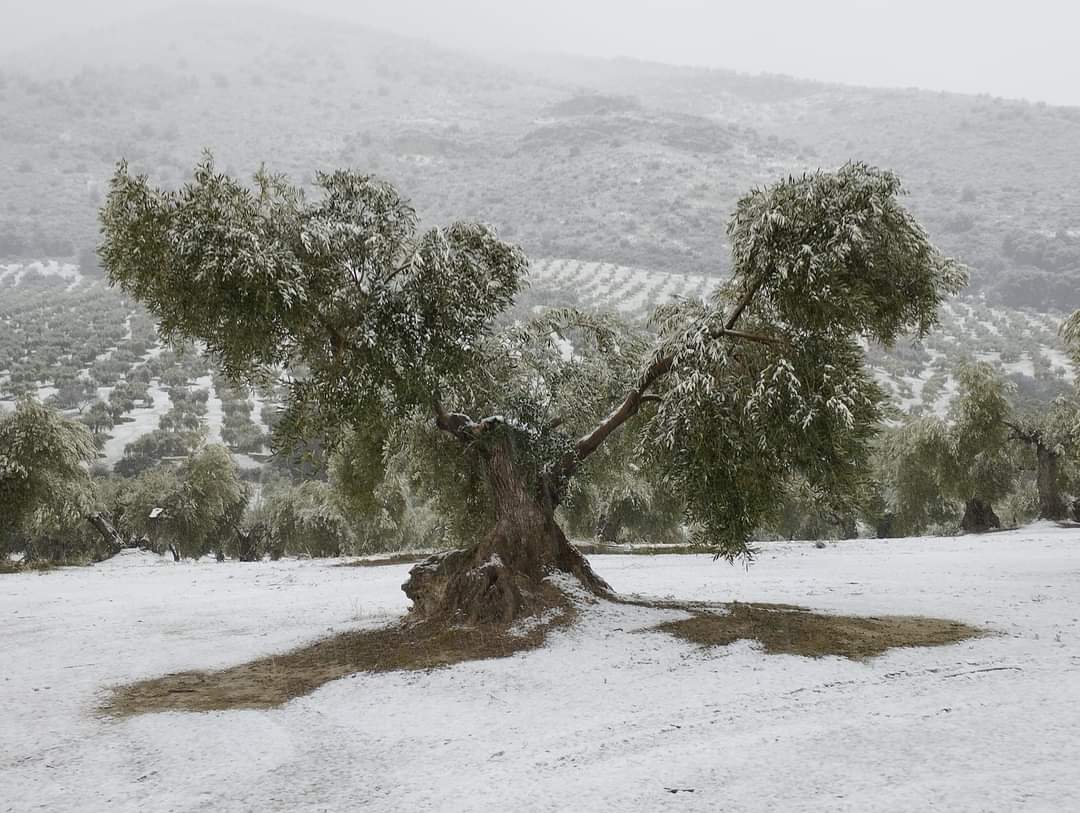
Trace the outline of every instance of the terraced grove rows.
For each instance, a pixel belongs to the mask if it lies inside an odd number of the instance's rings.
[[[147,391],[102,440],[102,462],[110,467],[119,460],[128,444],[157,429],[173,403],[168,390],[174,385],[208,392],[205,412],[199,417],[208,439],[221,440],[226,412],[249,412],[251,429],[266,430],[271,411],[257,394],[228,394],[213,379],[204,362],[163,360],[152,320],[137,305],[99,278],[82,275],[75,264],[54,262],[0,265],[0,409],[10,409],[17,396],[28,391],[78,417],[95,398],[106,402],[116,385],[141,377]],[[973,297],[949,301],[941,312],[942,326],[922,341],[902,340],[889,350],[871,346],[866,351],[874,373],[904,412],[943,414],[957,387],[952,373],[956,363],[965,358],[988,362],[1012,379],[1021,395],[1044,400],[1069,389],[1076,375],[1057,332],[1062,316],[989,307]],[[533,262],[525,302],[532,309],[553,305],[612,310],[630,319],[644,321],[655,305],[681,298],[707,297],[717,279],[701,275],[667,273],[600,262],[547,258]],[[251,468],[259,462],[234,448],[239,464]],[[151,364],[152,378],[138,369]]]
[[[941,326],[920,342],[902,341],[889,351],[872,346],[866,351],[877,377],[891,392],[898,406],[906,412],[943,414],[956,389],[955,380],[951,373],[957,363],[965,359],[987,362],[1011,380],[1024,400],[1046,401],[1070,389],[1075,378],[1075,372],[1058,333],[1062,316],[988,307],[980,299],[960,298],[947,303],[941,311]]]
[[[534,288],[563,297],[571,297],[576,307],[618,311],[628,317],[645,317],[654,306],[680,298],[705,298],[717,283],[716,278],[693,274],[674,274],[604,263],[565,259],[545,258],[531,262],[530,277]]]
[[[907,412],[943,414],[957,388],[951,370],[963,359],[985,361],[1012,379],[1020,393],[1046,400],[1070,387],[1076,375],[1057,332],[1063,316],[991,307],[975,297],[960,297],[944,305],[940,327],[922,341],[902,340],[890,349],[867,347],[868,359],[877,378],[891,393],[897,405]],[[617,311],[631,319],[645,319],[654,306],[677,298],[706,297],[717,283],[716,278],[701,275],[668,273],[595,262],[546,258],[531,263],[532,298],[540,302]]]
[[[160,428],[169,414],[180,394],[205,391],[205,406],[196,417],[208,440],[220,443],[225,435],[241,468],[256,468],[260,462],[243,451],[260,452],[259,436],[265,433],[271,412],[257,393],[235,393],[214,379],[206,361],[196,356],[177,356],[160,345],[153,320],[137,305],[100,278],[82,275],[76,265],[55,262],[0,265],[0,410],[12,409],[16,398],[28,393],[52,404],[69,416],[86,421],[99,441],[100,464],[111,469],[120,461],[129,445]],[[112,399],[118,387],[130,392],[130,397]],[[91,422],[96,409],[105,426]]]

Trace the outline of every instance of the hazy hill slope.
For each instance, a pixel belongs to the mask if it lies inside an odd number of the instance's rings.
[[[191,6],[39,52],[8,57],[0,74],[0,168],[6,180],[0,215],[0,261],[73,256],[96,242],[95,211],[114,163],[121,155],[165,185],[182,183],[203,147],[212,147],[222,167],[248,174],[262,162],[307,183],[315,170],[348,165],[389,178],[411,196],[428,222],[473,217],[493,222],[534,256],[570,257],[680,274],[724,274],[727,260],[724,225],[738,195],[777,176],[858,159],[897,169],[911,190],[911,204],[941,245],[973,265],[974,290],[986,291],[990,301],[1063,311],[1080,304],[1080,110],[911,91],[885,91],[629,62],[546,57],[505,65],[380,31],[271,12]]]
[[[224,167],[248,173],[262,161],[303,181],[315,170],[349,164],[408,181],[411,157],[443,140],[455,143],[448,152],[468,156],[471,146],[497,144],[508,126],[561,96],[511,71],[418,42],[353,26],[341,26],[268,12],[256,20],[207,7],[139,21],[126,30],[91,34],[85,43],[59,43],[57,58],[43,74],[40,55],[26,55],[5,66],[0,83],[0,164],[8,178],[4,211],[0,212],[0,257],[58,254],[65,237],[80,247],[95,240],[95,209],[114,163],[122,156],[167,185],[182,181],[205,146],[213,149]]]
[[[911,204],[943,248],[964,258],[973,268],[973,290],[985,290],[992,300],[1039,308],[1066,309],[1080,305],[1080,125],[1080,108],[1058,107],[980,96],[839,86],[775,76],[750,76],[728,71],[666,66],[627,60],[553,59],[535,56],[520,62],[519,67],[614,94],[631,94],[642,103],[747,128],[786,148],[799,169],[834,166],[852,158],[891,168],[902,176],[911,194]]]

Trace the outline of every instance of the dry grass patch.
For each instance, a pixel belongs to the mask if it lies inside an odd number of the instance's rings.
[[[335,566],[342,567],[377,567],[393,565],[418,563],[430,557],[433,554],[427,553],[402,553],[376,558],[368,558],[339,563]]]
[[[327,682],[358,672],[384,672],[400,670],[427,670],[467,661],[505,657],[541,646],[550,630],[569,625],[577,614],[575,609],[559,590],[552,588],[547,612],[513,626],[451,626],[444,623],[403,621],[390,627],[341,633],[289,652],[216,671],[192,671],[177,673],[114,688],[100,711],[116,717],[163,711],[209,711],[233,709],[263,709],[279,706],[296,697],[310,693]]]
[[[760,642],[768,654],[792,654],[808,657],[841,656],[857,660],[872,658],[894,648],[938,646],[950,644],[986,634],[984,630],[952,620],[911,616],[876,616],[866,617],[824,614],[793,606],[736,602],[722,607],[726,612],[706,611],[687,606],[682,607],[695,614],[689,619],[664,623],[655,628],[696,644],[707,647],[727,645],[739,640],[750,639]]]
[[[691,545],[681,545],[677,544],[665,545],[617,545],[591,542],[581,543],[575,542],[574,547],[584,555],[645,555],[649,556],[662,555],[696,555],[707,554],[712,555],[714,551],[706,547]]]
[[[551,585],[544,611],[509,627],[497,625],[455,626],[440,622],[408,620],[385,628],[345,632],[280,655],[266,657],[217,671],[186,671],[114,688],[100,710],[116,718],[152,712],[272,708],[309,693],[328,682],[354,673],[433,669],[467,661],[506,657],[542,646],[551,630],[571,624],[578,610],[562,592]],[[623,603],[691,612],[692,618],[664,623],[653,628],[705,647],[728,645],[741,639],[759,640],[766,652],[816,657],[837,655],[853,659],[871,658],[897,647],[940,646],[987,634],[982,630],[959,622],[930,618],[893,616],[863,617],[821,614],[791,605],[744,603],[709,605],[622,598]]]

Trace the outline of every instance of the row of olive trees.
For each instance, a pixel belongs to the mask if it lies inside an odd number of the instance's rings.
[[[881,433],[874,461],[874,477],[866,514],[877,525],[879,536],[907,535],[956,527],[966,532],[979,532],[1002,527],[1001,506],[1005,506],[1005,524],[1015,524],[1032,519],[1063,520],[1074,511],[1068,495],[1077,493],[1080,452],[1080,403],[1073,397],[1060,397],[1048,404],[1015,404],[1013,387],[987,364],[962,364],[957,371],[958,392],[944,418],[930,416],[909,419]]]
[[[381,549],[440,545],[444,534],[432,515],[387,482],[363,520],[348,512],[348,487],[337,474],[328,481],[313,479],[302,482],[279,480],[257,490],[244,481],[225,447],[205,444],[184,458],[141,468],[130,476],[92,477],[89,467],[98,454],[88,427],[31,398],[20,399],[14,411],[0,416],[0,553],[6,564],[15,556],[26,562],[84,562],[107,558],[123,547],[142,547],[180,559],[211,555],[249,560],[288,555],[331,556]],[[344,473],[345,467],[336,462],[332,471]]]
[[[468,514],[441,503],[431,481],[457,475],[424,436],[431,429],[422,422],[411,423],[386,450],[385,477],[372,488],[367,476],[364,439],[350,432],[322,468],[322,478],[296,468],[292,480],[280,478],[263,486],[256,500],[224,447],[203,445],[177,462],[149,461],[126,476],[89,477],[85,467],[95,456],[92,440],[82,425],[28,398],[0,422],[0,543],[6,556],[19,551],[28,560],[67,561],[105,558],[122,545],[140,545],[181,559],[210,555],[248,560],[287,555],[334,556],[365,551],[440,548],[469,538]],[[793,477],[774,510],[763,515],[757,534],[801,538],[851,537],[868,527],[879,536],[910,535],[935,530],[984,531],[1033,518],[1064,519],[1074,510],[1070,497],[1080,484],[1080,403],[1062,397],[1043,407],[1019,408],[1010,402],[1011,387],[986,364],[966,364],[957,369],[958,392],[946,417],[915,417],[881,430],[869,468],[845,490],[824,496],[803,479]],[[607,460],[569,494],[559,514],[576,539],[594,537],[605,542],[684,542],[692,530],[685,523],[685,506],[632,459],[638,439],[629,431],[606,450]]]
[[[205,406],[205,392],[173,387],[174,405],[158,429],[128,446],[113,475],[94,474],[98,442],[84,416],[70,419],[54,408],[30,398],[21,399],[13,413],[0,417],[0,554],[35,562],[82,562],[104,559],[124,547],[142,547],[180,559],[211,556],[249,560],[287,555],[332,556],[381,550],[434,549],[464,542],[470,530],[457,513],[440,504],[423,474],[439,469],[435,447],[424,441],[425,427],[413,423],[390,455],[384,478],[372,489],[364,475],[364,440],[351,432],[330,457],[306,469],[284,453],[274,460],[257,487],[244,480],[224,446],[207,445],[197,425]],[[610,449],[611,460],[570,495],[561,513],[576,538],[596,537],[605,542],[650,541],[685,541],[684,507],[628,459],[637,440],[629,433]]]

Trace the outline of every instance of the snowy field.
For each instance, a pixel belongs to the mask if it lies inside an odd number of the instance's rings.
[[[175,564],[135,551],[91,568],[0,576],[0,811],[337,811],[510,810],[521,811],[1080,810],[1080,530],[1038,527],[981,537],[842,542],[822,550],[798,542],[770,545],[750,569],[690,556],[594,557],[596,569],[620,590],[686,599],[790,602],[821,610],[861,614],[919,614],[950,618],[990,628],[999,634],[940,648],[894,650],[868,663],[765,654],[749,641],[707,651],[646,628],[682,614],[615,604],[586,610],[574,627],[554,633],[545,648],[499,661],[476,662],[425,673],[390,673],[343,678],[275,710],[147,715],[116,721],[95,713],[105,686],[177,670],[220,667],[280,651],[335,631],[385,623],[407,608],[399,588],[409,566],[341,569],[320,561],[249,564]]]

